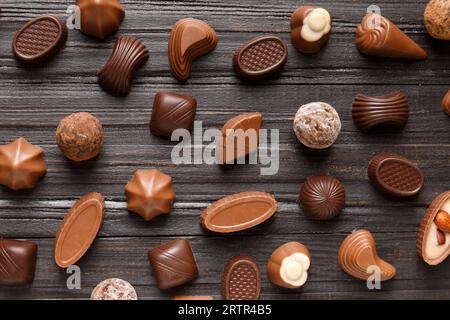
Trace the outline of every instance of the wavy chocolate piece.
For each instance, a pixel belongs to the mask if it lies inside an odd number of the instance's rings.
[[[258,300],[261,288],[261,277],[259,268],[254,258],[250,256],[242,256],[236,256],[231,258],[225,266],[222,277],[222,295],[225,300]]]
[[[442,107],[443,111],[449,115],[450,117],[450,90],[448,90],[442,101]]]
[[[356,45],[362,53],[369,55],[394,58],[415,59],[426,59],[428,54],[394,24],[386,18],[378,14],[373,13],[365,16],[361,23],[356,30]]]
[[[169,60],[171,71],[175,78],[183,82],[189,78],[192,66],[194,60],[214,50],[217,44],[218,40],[217,36],[213,28],[206,23],[200,20],[191,18],[187,18],[177,21],[173,27],[170,35],[168,48]]]
[[[141,41],[134,37],[119,37],[115,43],[112,54],[106,63],[98,73],[98,80],[101,87],[106,91],[115,96],[125,96],[130,92],[132,79],[133,75],[138,67],[147,61],[149,57],[149,52],[148,50]]]
[[[64,22],[53,16],[47,15],[35,18],[24,25],[16,34],[13,40],[12,46],[12,50],[15,57],[19,62],[26,66],[35,66],[46,62],[55,56],[61,49],[67,41],[67,28]]]
[[[34,278],[37,254],[38,247],[34,242],[5,239],[0,237],[0,285],[9,285],[14,286],[23,285],[27,285],[33,282]]]
[[[368,174],[369,178],[375,187],[381,191],[391,196],[404,197],[414,196],[420,192],[424,184],[424,176],[421,170],[412,162],[405,158],[395,154],[379,154],[371,159],[368,168]]]
[[[248,80],[259,80],[268,77],[281,71],[287,61],[288,51],[286,44],[282,40],[277,37],[268,35],[257,37],[242,45],[235,53],[233,57],[233,68],[237,75]]]
[[[396,128],[405,126],[409,117],[409,105],[406,97],[401,91],[397,91],[385,96],[374,96],[358,95],[356,96],[352,106],[352,117],[355,124],[361,131],[367,131],[378,128]]]

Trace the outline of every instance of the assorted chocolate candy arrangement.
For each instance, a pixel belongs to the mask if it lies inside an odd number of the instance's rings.
[[[199,222],[205,231],[218,234],[230,234],[247,230],[265,222],[277,213],[277,201],[273,195],[264,192],[248,191],[227,196],[209,205],[199,216]],[[64,218],[55,239],[54,258],[58,267],[65,268],[78,262],[90,248],[102,225],[105,213],[105,203],[103,194],[94,192],[85,195],[76,202]],[[181,82],[188,81],[196,59],[215,50],[218,40],[215,30],[206,22],[192,18],[185,18],[176,22],[171,31],[168,44],[168,59],[172,75]],[[427,53],[388,19],[378,14],[367,14],[356,30],[356,48],[365,55],[418,60],[427,58]],[[60,19],[46,15],[31,20],[18,31],[13,40],[12,51],[15,58],[26,67],[41,65],[56,55],[66,42],[68,29]],[[125,187],[128,210],[148,221],[171,212],[175,198],[172,178],[157,169],[142,169],[136,171]],[[262,35],[248,41],[230,55],[234,72],[245,81],[258,81],[282,72],[288,58],[288,46],[274,35]],[[417,195],[425,183],[424,175],[418,166],[400,155],[381,153],[368,162],[368,178],[375,188],[388,196],[402,198]],[[0,184],[14,190],[33,188],[46,172],[43,149],[30,143],[23,137],[0,147]],[[124,96],[129,93],[135,71],[149,59],[149,50],[138,38],[120,35],[116,40],[111,56],[98,73],[98,84],[112,96]],[[410,115],[410,107],[404,93],[396,91],[383,96],[360,94],[354,98],[351,113],[355,126],[366,134],[379,129],[404,127]],[[148,258],[158,289],[165,290],[194,281],[200,274],[193,251],[187,239],[178,239],[148,250]],[[104,140],[102,125],[99,119],[87,112],[78,112],[63,118],[56,129],[56,143],[63,154],[73,162],[82,162],[94,158],[100,153]],[[327,102],[312,102],[300,106],[293,120],[293,130],[300,143],[311,149],[328,149],[338,140],[342,126],[339,113]],[[395,277],[396,268],[378,256],[374,237],[369,230],[355,230],[343,240],[338,253],[338,263],[344,272],[357,279],[367,280],[374,269],[379,270],[381,282]],[[440,264],[450,253],[450,191],[445,191],[432,202],[422,221],[417,240],[418,254],[428,265]],[[345,205],[346,194],[343,184],[333,176],[321,174],[307,178],[299,192],[299,204],[306,216],[313,220],[337,219]],[[169,139],[176,129],[192,130],[198,103],[192,96],[170,92],[159,92],[155,95],[149,128],[153,135]],[[267,277],[274,285],[291,289],[300,288],[306,284],[313,255],[306,246],[298,242],[288,242],[275,249],[268,259],[266,269]],[[251,112],[230,118],[222,127],[222,138],[216,150],[223,164],[230,164],[257,151],[263,114]],[[296,50],[304,54],[314,54],[324,49],[332,31],[332,15],[326,9],[315,6],[300,6],[291,16],[291,41]],[[38,246],[31,242],[0,238],[0,285],[28,285],[33,282]],[[223,298],[233,300],[259,299],[261,289],[261,273],[257,262],[252,256],[240,255],[231,258],[224,267],[221,281]],[[101,40],[117,32],[126,12],[118,0],[76,0],[81,16],[81,33]],[[448,13],[450,2],[443,0],[431,0],[424,13],[425,25],[430,35],[438,39],[450,40]],[[91,300],[135,300],[139,298],[132,285],[125,280],[113,278],[102,281],[92,292]],[[256,145],[245,135],[245,150],[227,148],[237,137],[234,130],[256,131]],[[175,300],[211,300],[213,296],[175,296]],[[442,107],[450,116],[450,90],[443,99]]]

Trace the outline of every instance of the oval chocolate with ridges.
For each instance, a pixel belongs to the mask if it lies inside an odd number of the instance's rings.
[[[18,61],[23,64],[29,66],[37,65],[45,62],[51,59],[63,47],[67,40],[67,28],[64,22],[53,16],[45,15],[34,19],[25,24],[16,34],[13,40],[12,47],[13,54]]]
[[[422,220],[417,237],[417,249],[419,257],[423,259],[428,265],[437,265],[444,261],[450,254],[450,233],[441,231],[436,223],[436,216],[440,213],[449,215],[450,211],[450,191],[442,193],[434,199],[428,208],[425,215]]]
[[[225,300],[258,300],[261,288],[261,280],[260,271],[254,258],[250,256],[242,256],[236,256],[231,258],[225,266],[222,277],[222,295]]]
[[[368,171],[369,178],[375,187],[386,194],[393,196],[404,197],[413,196],[419,193],[423,186],[424,182],[424,176],[420,169],[413,163],[407,159],[395,154],[381,154],[376,156],[369,162]]]
[[[59,230],[56,236],[55,245],[55,260],[58,266],[65,268],[77,262],[87,251],[95,239],[98,232],[102,224],[104,215],[104,199],[101,194],[93,192],[85,195],[78,200],[65,217]]]
[[[228,196],[217,201],[212,204],[204,210],[200,217],[201,225],[206,229],[213,232],[224,233],[230,233],[245,230],[253,227],[265,221],[275,214],[277,207],[277,203],[274,197],[270,194],[263,192],[243,192]]]
[[[241,46],[235,53],[233,57],[233,66],[235,71],[240,77],[252,80],[259,80],[279,72],[284,66],[287,60],[288,54],[288,50],[286,45],[280,38],[273,36],[261,36],[253,39]]]
[[[403,127],[407,122],[409,115],[409,108],[406,96],[399,90],[388,95],[382,96],[374,96],[358,95],[356,96],[352,106],[352,117],[355,124],[360,130],[366,131],[378,128],[394,128]]]

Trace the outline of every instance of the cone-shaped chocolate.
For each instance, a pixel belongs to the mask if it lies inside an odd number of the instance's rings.
[[[365,16],[361,23],[356,30],[356,40],[355,42],[360,52],[369,55],[394,58],[415,59],[426,59],[428,54],[394,24],[386,18],[381,16],[382,15],[372,13]]]

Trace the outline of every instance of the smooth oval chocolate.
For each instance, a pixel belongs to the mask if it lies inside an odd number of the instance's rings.
[[[369,163],[368,170],[368,174],[369,178],[375,187],[386,194],[393,196],[404,197],[413,196],[419,193],[423,186],[424,182],[424,177],[422,171],[412,162],[405,158],[395,154],[379,154],[373,158]]]
[[[224,269],[222,277],[222,295],[225,300],[258,300],[261,288],[261,278],[258,266],[254,258],[250,256],[235,256],[229,260]]]
[[[59,230],[56,236],[55,245],[55,260],[58,266],[65,268],[77,262],[87,251],[95,239],[98,232],[102,224],[104,215],[104,198],[101,194],[93,192],[85,195],[78,200],[65,217]]]
[[[248,229],[260,224],[274,215],[277,208],[277,203],[274,197],[270,194],[263,192],[243,192],[228,196],[217,201],[212,204],[204,210],[200,217],[200,224],[206,229],[213,232],[222,233],[230,233]]]
[[[444,261],[450,254],[450,233],[440,230],[436,222],[436,216],[441,212],[450,213],[450,190],[439,194],[429,206],[421,222],[417,238],[417,251],[420,258],[430,265],[437,265]]]
[[[406,96],[399,90],[388,95],[382,96],[375,96],[357,95],[354,100],[352,107],[352,117],[355,124],[361,131],[367,131],[378,128],[399,128],[405,126],[409,117],[409,106]]]
[[[67,41],[67,28],[64,22],[55,17],[50,15],[46,15],[35,18],[24,25],[16,34],[13,40],[12,49],[15,58],[21,63],[28,66],[38,65],[47,61],[57,54]]]
[[[278,37],[268,35],[254,38],[240,47],[235,53],[233,57],[233,67],[238,76],[250,80],[260,80],[281,71],[287,61],[288,51],[286,44]]]

